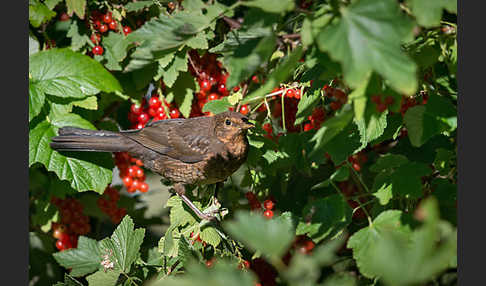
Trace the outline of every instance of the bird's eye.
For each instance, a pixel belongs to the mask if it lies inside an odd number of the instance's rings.
[[[227,125],[231,125],[231,121],[228,119],[226,119],[225,124]]]

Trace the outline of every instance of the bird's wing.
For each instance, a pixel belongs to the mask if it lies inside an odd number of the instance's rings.
[[[198,120],[178,119],[165,120],[157,121],[147,125],[146,127],[138,131],[124,132],[124,135],[136,141],[146,147],[158,153],[163,154],[178,160],[188,163],[193,163],[201,161],[205,158],[208,153],[217,152],[224,149],[223,143],[218,140],[213,136],[210,136],[209,130],[209,121],[205,118],[198,118]]]

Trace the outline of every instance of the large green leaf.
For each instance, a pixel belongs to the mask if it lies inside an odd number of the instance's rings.
[[[43,91],[33,83],[32,85],[29,79],[29,122],[36,116],[38,115],[42,108],[45,102],[45,95]]]
[[[374,220],[372,225],[363,228],[352,235],[348,240],[347,247],[353,249],[353,258],[356,260],[358,268],[363,275],[369,278],[373,278],[381,274],[371,267],[368,261],[374,258],[372,257],[380,254],[375,251],[377,243],[382,236],[384,231],[392,232],[409,238],[411,231],[409,226],[403,224],[401,220],[402,212],[397,210],[388,210],[383,212]],[[396,259],[399,260],[398,256]]]
[[[112,286],[116,285],[116,283],[120,275],[120,271],[110,270],[104,271],[100,270],[95,273],[86,277],[89,286]]]
[[[67,13],[72,15],[73,11],[80,19],[84,19],[86,6],[86,0],[66,0],[66,5],[68,9]]]
[[[351,221],[352,214],[352,210],[341,195],[332,195],[325,198],[313,201],[306,205],[302,213],[302,220],[297,224],[296,235],[306,234],[317,243],[325,239],[331,239],[340,234]]]
[[[426,1],[418,0],[408,0],[407,2],[411,7],[412,12],[416,19],[419,24],[425,27],[439,26],[442,14],[442,10],[445,9],[449,12],[453,13],[457,13],[457,0],[430,0]]]
[[[56,15],[56,12],[50,10],[46,5],[42,3],[38,0],[30,0],[29,3],[29,18],[30,24],[34,27],[38,28],[43,23],[47,22],[51,19]]]
[[[55,172],[60,179],[70,181],[73,188],[79,191],[87,191],[92,190],[102,194],[107,185],[111,182],[112,176],[113,161],[110,154],[96,154],[88,152],[84,152],[81,154],[74,152],[65,155],[51,149],[49,145],[51,137],[58,135],[57,131],[60,127],[67,126],[72,126],[90,129],[95,129],[92,124],[75,114],[65,114],[57,118],[53,118],[51,122],[45,120],[41,122],[29,131],[29,167],[35,163],[41,163],[50,171]]]
[[[68,269],[72,269],[70,274],[75,277],[79,277],[93,272],[97,270],[101,267],[101,263],[102,259],[100,250],[97,241],[93,239],[83,236],[79,236],[77,248],[70,249],[59,252],[54,253],[53,255],[56,261],[62,266]]]
[[[100,241],[100,250],[102,253],[110,255],[116,270],[120,270],[126,273],[130,272],[131,266],[139,256],[140,245],[142,244],[145,233],[145,229],[139,228],[135,230],[133,221],[129,216],[125,216],[112,235],[111,238],[106,238]]]
[[[66,97],[83,98],[87,96],[96,94],[101,91],[108,92],[121,92],[122,89],[119,83],[113,75],[104,69],[102,65],[89,57],[73,51],[69,49],[50,49],[50,50],[39,52],[29,57],[29,73],[32,78],[32,83],[45,92],[45,93],[61,97]]]
[[[317,37],[317,42],[320,49],[329,53],[332,59],[341,62],[344,74],[344,79],[353,87],[357,87],[365,80],[371,71],[375,71],[390,82],[390,85],[400,92],[411,95],[417,90],[416,64],[399,49],[403,39],[411,36],[413,26],[411,21],[404,16],[395,0],[360,0],[340,9],[341,17],[338,21],[323,29]]]
[[[235,238],[241,241],[247,246],[253,250],[257,250],[273,259],[278,259],[285,253],[290,245],[294,236],[291,223],[287,220],[283,220],[276,217],[270,220],[263,217],[262,215],[248,212],[237,212],[235,215],[236,220],[224,223],[225,229]]]

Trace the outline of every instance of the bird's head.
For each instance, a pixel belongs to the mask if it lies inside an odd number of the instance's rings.
[[[215,134],[221,141],[226,142],[234,139],[240,136],[245,135],[247,130],[254,127],[253,123],[249,122],[248,118],[240,113],[231,111],[220,113],[214,116],[215,124]]]

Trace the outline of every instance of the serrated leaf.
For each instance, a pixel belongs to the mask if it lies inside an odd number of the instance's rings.
[[[302,217],[297,226],[296,235],[300,235],[305,234],[311,238],[317,243],[326,239],[331,239],[340,234],[351,221],[352,214],[352,210],[341,195],[332,195],[325,198],[316,200],[309,203],[305,206],[302,213]]]
[[[100,270],[93,274],[86,277],[89,286],[112,286],[116,285],[117,280],[120,275],[119,271],[112,270],[104,271]]]
[[[383,212],[374,219],[372,225],[361,229],[352,235],[348,240],[347,247],[353,249],[353,256],[361,273],[366,277],[371,279],[379,275],[368,263],[368,262],[373,256],[378,255],[375,251],[376,244],[383,231],[387,231],[410,237],[411,232],[410,227],[401,223],[402,212],[397,210],[388,210]]]
[[[245,1],[240,3],[245,6],[260,8],[264,11],[272,13],[282,13],[288,11],[290,11],[294,9],[294,1],[290,0],[253,0],[249,1]]]
[[[411,8],[411,10],[417,21],[420,25],[428,28],[438,26],[440,22],[442,15],[442,10],[445,9],[452,13],[457,13],[457,0],[430,0],[426,1],[414,0],[408,0],[407,3]]]
[[[155,3],[154,1],[138,1],[136,2],[131,2],[127,3],[124,7],[127,11],[128,12],[135,12],[149,7],[156,4]]]
[[[62,1],[64,0],[46,0],[44,3],[48,8],[52,10],[54,8]]]
[[[205,112],[211,112],[215,114],[218,114],[229,110],[227,109],[232,106],[228,101],[228,97],[223,97],[223,98],[215,100],[209,101],[204,105],[202,111]]]
[[[354,121],[358,128],[360,136],[360,141],[362,145],[362,148],[366,147],[369,143],[381,136],[384,132],[384,131],[387,126],[387,118],[388,112],[387,110],[378,114],[373,114],[368,118],[370,119],[364,118],[360,120],[356,120]]]
[[[192,224],[196,223],[196,219],[194,217],[190,212],[186,210],[182,201],[179,196],[171,196],[168,200],[165,207],[170,207],[170,212],[169,216],[171,224],[171,226],[175,227],[180,226],[184,226],[187,224],[193,225]],[[199,202],[193,202],[197,207],[201,207]]]
[[[139,228],[134,230],[134,224],[132,219],[127,214],[123,219],[114,232],[111,237],[100,241],[100,250],[102,253],[111,255],[116,269],[129,274],[131,266],[139,256],[140,245],[142,244],[145,234],[145,229]]]
[[[42,164],[46,167],[48,171],[53,171],[62,180],[66,180],[70,181],[73,188],[79,191],[87,191],[92,190],[102,194],[106,186],[111,182],[112,176],[113,161],[110,154],[106,153],[102,154],[85,153],[81,154],[74,152],[69,153],[69,157],[51,149],[49,145],[50,138],[56,135],[59,127],[66,126],[72,126],[91,129],[95,129],[91,124],[75,114],[66,114],[50,122],[44,120],[29,131],[29,166],[37,162]]]
[[[404,197],[417,199],[423,195],[423,191],[422,182],[421,178],[428,175],[432,174],[432,169],[427,165],[423,163],[415,162],[410,162],[398,167],[392,178],[392,182],[393,186],[392,192],[404,196]]]
[[[110,92],[122,92],[122,88],[117,80],[113,75],[103,68],[103,66],[89,57],[73,51],[69,49],[50,49],[50,50],[39,52],[29,57],[29,73],[31,74],[33,82],[46,93],[61,97],[66,97],[83,98],[90,95],[95,95],[101,91]]]
[[[188,72],[188,54],[186,49],[175,54],[172,61],[167,66],[163,68],[163,72],[161,74],[163,80],[165,85],[170,88],[174,85],[181,71],[182,72]]]
[[[107,63],[104,65],[110,70],[114,70],[121,71],[122,69],[120,62],[124,60],[127,54],[127,49],[129,44],[130,44],[126,37],[119,33],[109,32],[108,36],[103,37],[103,46],[105,49],[105,58],[107,59]]]
[[[221,240],[221,238],[217,231],[212,227],[204,227],[200,233],[200,236],[201,240],[207,243],[216,247],[220,244]]]
[[[78,101],[72,101],[73,106],[77,106],[82,108],[92,110],[96,110],[98,109],[97,98],[96,96],[90,96],[86,98]]]
[[[65,273],[64,277],[64,281],[62,282],[58,282],[52,286],[83,286],[83,284],[74,278],[69,275],[70,274]]]
[[[332,161],[336,164],[338,164],[346,160],[349,156],[358,152],[364,148],[363,144],[360,143],[360,138],[359,133],[356,127],[353,123],[349,123],[347,127],[337,134],[329,141],[322,147],[330,156]]]
[[[208,49],[208,42],[206,33],[200,32],[202,33],[199,33],[195,36],[186,41],[186,45],[191,48],[196,49]]]
[[[292,225],[286,220],[279,220],[275,219],[269,220],[258,214],[240,211],[235,214],[235,221],[226,222],[223,226],[232,236],[241,241],[252,250],[257,250],[273,259],[280,258],[288,248],[290,245],[294,236],[293,235]]]
[[[67,13],[71,15],[74,12],[80,19],[84,19],[86,6],[86,0],[66,0],[67,12]]]
[[[355,2],[348,6],[340,8],[341,18],[335,23],[321,30],[317,38],[318,45],[321,50],[329,53],[332,59],[341,62],[344,74],[344,80],[350,85],[355,88],[364,81],[368,74],[373,70],[389,81],[391,86],[399,92],[411,95],[417,90],[416,64],[399,49],[403,40],[411,36],[413,25],[401,12],[397,2],[393,0],[376,1],[372,0],[364,0]]]
[[[29,1],[29,21],[32,26],[36,28],[40,27],[41,24],[47,22],[51,19],[56,15],[56,12],[52,11],[44,4],[37,0],[33,0]]]
[[[73,51],[78,51],[91,40],[90,39],[86,34],[80,34],[80,22],[74,20],[71,24],[66,36],[70,38],[71,38],[71,46],[70,46]]]
[[[45,102],[45,95],[42,89],[41,90],[38,86],[34,84],[29,80],[29,122],[36,116],[39,114],[43,107]]]
[[[319,102],[320,97],[320,93],[319,89],[318,89],[313,92],[315,93],[310,94],[307,92],[304,93],[299,101],[297,108],[296,118],[294,124],[295,125],[303,123],[312,112],[314,108]]]
[[[70,274],[75,277],[79,277],[93,272],[97,270],[101,267],[101,263],[102,259],[100,249],[97,241],[93,239],[84,236],[80,236],[78,242],[77,248],[65,250],[63,251],[54,253],[53,255],[56,261],[62,266],[68,269],[71,268]]]

